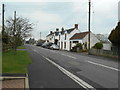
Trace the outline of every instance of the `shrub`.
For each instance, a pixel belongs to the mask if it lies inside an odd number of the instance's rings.
[[[78,43],[73,47],[72,48],[70,51],[77,52],[81,50],[82,50],[82,44],[80,43]]]
[[[96,43],[93,47],[93,48],[98,49],[102,49],[103,48],[103,44],[100,42],[98,43]]]

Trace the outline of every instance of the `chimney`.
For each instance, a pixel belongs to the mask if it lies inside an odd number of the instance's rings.
[[[78,29],[78,24],[75,24],[75,28]]]
[[[59,28],[56,28],[56,32],[59,32]]]
[[[54,32],[50,31],[50,35],[51,34]]]
[[[63,33],[64,29],[63,26],[61,30],[62,30]]]

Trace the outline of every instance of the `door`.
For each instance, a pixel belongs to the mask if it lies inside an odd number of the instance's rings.
[[[72,41],[70,41],[70,51],[72,47]]]

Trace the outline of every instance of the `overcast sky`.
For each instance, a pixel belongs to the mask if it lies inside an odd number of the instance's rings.
[[[44,0],[44,2],[41,0],[36,0],[36,2],[31,0],[27,1],[29,0],[23,1],[25,0],[16,0],[16,3],[15,0],[2,0],[0,4],[1,4],[1,7],[4,2],[5,6],[5,18],[12,17],[13,17],[13,12],[16,11],[17,11],[17,17],[19,16],[21,17],[28,18],[31,22],[35,24],[34,26],[34,30],[32,31],[32,35],[35,39],[39,39],[40,35],[40,32],[42,32],[42,38],[46,38],[44,37],[49,34],[50,31],[55,31],[56,28],[62,29],[60,28],[65,27],[63,28],[68,29],[74,27],[74,24],[79,24],[79,28],[81,32],[87,31],[88,27],[88,0],[66,0],[66,3],[65,0]],[[91,15],[91,31],[96,34],[100,33],[101,34],[109,34],[113,28],[117,25],[118,19],[118,3],[120,0],[91,0],[92,2],[91,10],[92,8]],[[1,8],[0,10],[1,12]]]

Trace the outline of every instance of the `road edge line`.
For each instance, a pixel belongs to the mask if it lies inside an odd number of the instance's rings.
[[[81,86],[86,89],[89,90],[89,89],[96,90],[95,88],[84,81],[72,73],[62,67],[48,58],[44,56],[43,55],[44,58],[55,66],[66,75],[69,77]]]

